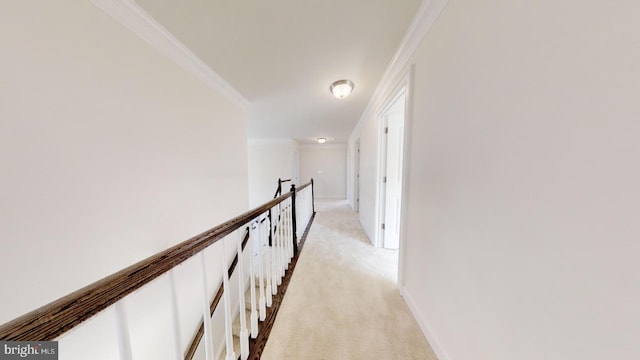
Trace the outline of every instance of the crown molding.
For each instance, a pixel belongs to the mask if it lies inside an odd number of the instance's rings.
[[[133,0],[91,0],[92,3],[151,45],[161,53],[171,59],[180,66],[191,73],[210,87],[244,109],[248,107],[249,101],[214,71],[210,67],[159,23]]]
[[[358,133],[360,128],[368,116],[375,111],[375,108],[389,89],[394,87],[394,83],[405,67],[407,63],[437,19],[448,3],[448,0],[423,0],[398,47],[368,103],[362,115],[351,134],[350,141],[353,136]]]

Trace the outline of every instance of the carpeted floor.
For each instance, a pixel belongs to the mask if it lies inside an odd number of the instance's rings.
[[[359,223],[356,213],[351,210],[345,201],[316,201],[317,214],[262,356],[264,360],[314,359],[321,360],[364,359],[370,360],[407,359],[437,360],[396,287],[396,275],[397,251],[379,249],[372,247]]]

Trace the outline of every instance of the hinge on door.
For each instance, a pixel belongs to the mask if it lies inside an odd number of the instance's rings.
[[[389,134],[388,133],[389,128],[387,127],[385,127],[385,134]]]
[[[383,178],[383,183],[386,183],[387,182],[387,178],[385,175]]]
[[[385,224],[383,222],[381,226],[382,230],[386,229],[385,228]]]

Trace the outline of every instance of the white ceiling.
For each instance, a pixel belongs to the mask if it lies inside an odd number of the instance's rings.
[[[345,142],[365,108],[422,0],[143,0],[138,0],[139,5],[186,45],[216,72],[249,100],[248,135],[250,139],[273,139],[291,138],[303,143],[310,142],[317,137],[327,137],[338,143]],[[334,80],[351,79],[356,85],[351,96],[340,100],[330,96],[329,86]]]

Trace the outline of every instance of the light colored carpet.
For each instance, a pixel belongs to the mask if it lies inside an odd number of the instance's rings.
[[[372,247],[358,221],[357,216],[344,201],[316,201],[317,213],[261,359],[265,360],[302,359],[334,360],[351,359],[414,359],[437,360],[397,289],[396,282],[397,252]]]

